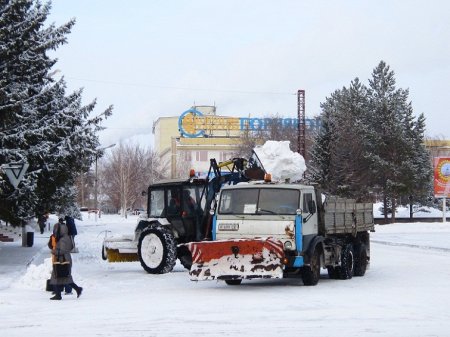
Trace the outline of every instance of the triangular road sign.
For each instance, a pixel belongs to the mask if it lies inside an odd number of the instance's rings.
[[[2,165],[2,168],[6,174],[9,179],[10,183],[14,186],[15,190],[18,186],[18,185],[23,178],[30,164],[26,163],[18,163],[16,164],[10,164]]]

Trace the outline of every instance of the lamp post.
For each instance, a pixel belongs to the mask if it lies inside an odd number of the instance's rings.
[[[113,144],[106,147],[96,149],[95,158],[95,171],[94,190],[94,201],[95,217],[95,221],[97,221],[97,213],[100,217],[100,212],[98,208],[98,156],[99,152],[106,150],[106,149],[114,147],[117,144]]]

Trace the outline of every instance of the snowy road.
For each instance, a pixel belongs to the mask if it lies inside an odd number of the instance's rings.
[[[80,254],[74,254],[74,280],[85,288],[82,297],[66,296],[58,302],[47,300],[51,296],[43,290],[49,267],[49,261],[30,267],[24,276],[12,286],[0,291],[0,318],[3,336],[214,336],[425,336],[450,336],[450,224],[402,224],[377,227],[377,232],[372,235],[372,264],[365,276],[344,281],[328,279],[325,270],[317,287],[304,287],[300,279],[257,281],[244,281],[241,286],[229,286],[220,282],[191,282],[182,267],[178,265],[173,273],[162,275],[148,275],[137,263],[108,264],[100,259],[101,239],[97,234],[104,229],[131,234],[134,225],[116,217],[104,218],[98,223],[86,221],[78,226],[80,234],[77,238]]]

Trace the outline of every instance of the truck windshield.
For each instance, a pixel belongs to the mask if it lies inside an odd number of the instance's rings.
[[[299,207],[300,191],[292,189],[264,188],[247,188],[243,189],[229,189],[222,191],[219,207],[219,214],[270,214],[295,215],[296,211]]]

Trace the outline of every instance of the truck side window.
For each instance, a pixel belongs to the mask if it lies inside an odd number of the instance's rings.
[[[304,193],[303,196],[303,204],[302,209],[303,213],[314,213],[314,210],[310,209],[311,202],[312,200],[312,194],[310,193]]]

